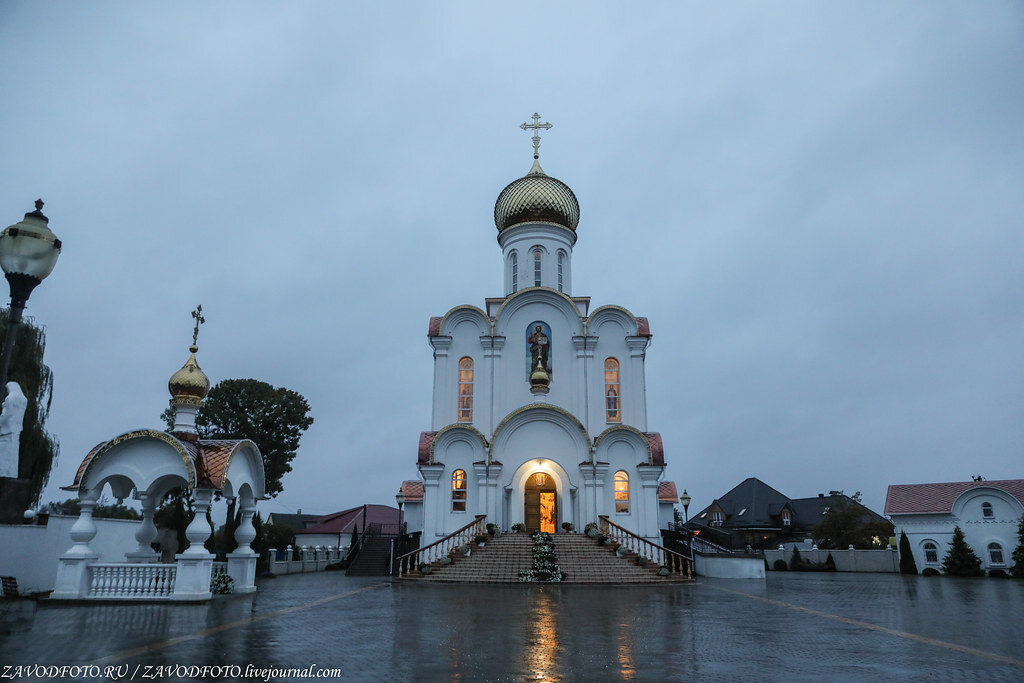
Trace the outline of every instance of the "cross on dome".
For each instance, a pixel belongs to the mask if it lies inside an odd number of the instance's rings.
[[[523,122],[520,127],[524,130],[533,130],[532,140],[534,149],[534,159],[539,159],[539,147],[540,141],[539,130],[543,129],[547,130],[554,126],[550,122],[540,123],[540,115],[536,112],[532,115],[533,123]]]
[[[193,347],[197,346],[197,341],[199,330],[199,326],[205,322],[205,318],[201,315],[202,309],[201,303],[190,315],[196,320],[193,333]]]

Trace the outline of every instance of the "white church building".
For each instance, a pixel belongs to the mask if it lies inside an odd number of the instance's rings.
[[[534,115],[534,123],[521,126],[534,131],[534,164],[526,175],[509,183],[499,194],[493,211],[504,279],[504,296],[485,298],[483,307],[465,304],[430,319],[427,335],[434,357],[432,425],[420,435],[417,462],[420,479],[403,483],[409,531],[422,530],[423,545],[459,530],[482,515],[506,531],[519,522],[531,530],[560,532],[566,522],[578,529],[602,516],[630,531],[660,545],[660,530],[671,518],[676,486],[663,480],[665,463],[661,436],[648,428],[645,389],[645,355],[651,339],[648,321],[615,304],[591,308],[590,297],[574,295],[572,258],[580,216],[578,200],[568,185],[544,172],[538,162],[539,129],[552,127]]]

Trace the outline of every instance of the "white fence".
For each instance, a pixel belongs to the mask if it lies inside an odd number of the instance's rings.
[[[836,570],[840,572],[858,572],[899,573],[899,560],[897,551],[893,548],[881,550],[856,550],[852,549],[840,550],[827,550],[815,549],[807,550],[800,548],[800,556],[802,560],[817,563],[825,563],[830,553],[836,566]],[[774,570],[776,560],[784,560],[789,567],[793,553],[792,549],[782,550],[775,550],[764,551],[768,569]]]
[[[21,594],[50,591],[55,587],[58,562],[58,558],[73,545],[69,530],[79,517],[50,515],[47,525],[0,525],[0,575],[16,577]],[[89,545],[99,553],[101,562],[124,562],[126,553],[136,548],[137,544],[134,535],[141,522],[132,520],[94,519],[98,533]]]
[[[317,546],[310,547],[306,546],[295,548],[288,546],[285,550],[269,549],[269,569],[271,573],[279,575],[320,571],[324,570],[328,564],[340,561],[347,553],[347,549],[336,548],[332,546],[323,547]]]

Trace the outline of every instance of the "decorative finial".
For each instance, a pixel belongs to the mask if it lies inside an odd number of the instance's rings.
[[[190,350],[193,354],[198,350],[197,341],[200,323],[201,324],[205,323],[205,318],[201,315],[202,308],[201,304],[190,315],[196,320],[193,333],[193,342]]]
[[[35,207],[37,211],[41,211],[44,205],[43,199],[39,199],[35,200]]]
[[[522,123],[520,127],[524,130],[533,130],[534,132],[532,139],[534,150],[534,160],[539,159],[539,147],[540,141],[539,130],[542,129],[548,130],[554,126],[550,122],[539,123],[541,117],[537,112],[532,115],[533,123]]]

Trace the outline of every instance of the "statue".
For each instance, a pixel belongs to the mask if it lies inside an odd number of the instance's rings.
[[[551,370],[549,363],[549,338],[544,333],[541,324],[535,325],[533,333],[529,335],[527,340],[530,346],[531,358],[531,368],[535,368],[539,366],[548,372]]]
[[[23,426],[24,416],[27,408],[28,402],[19,384],[10,381],[7,385],[8,394],[0,410],[0,477],[18,478],[19,465],[20,436]]]

